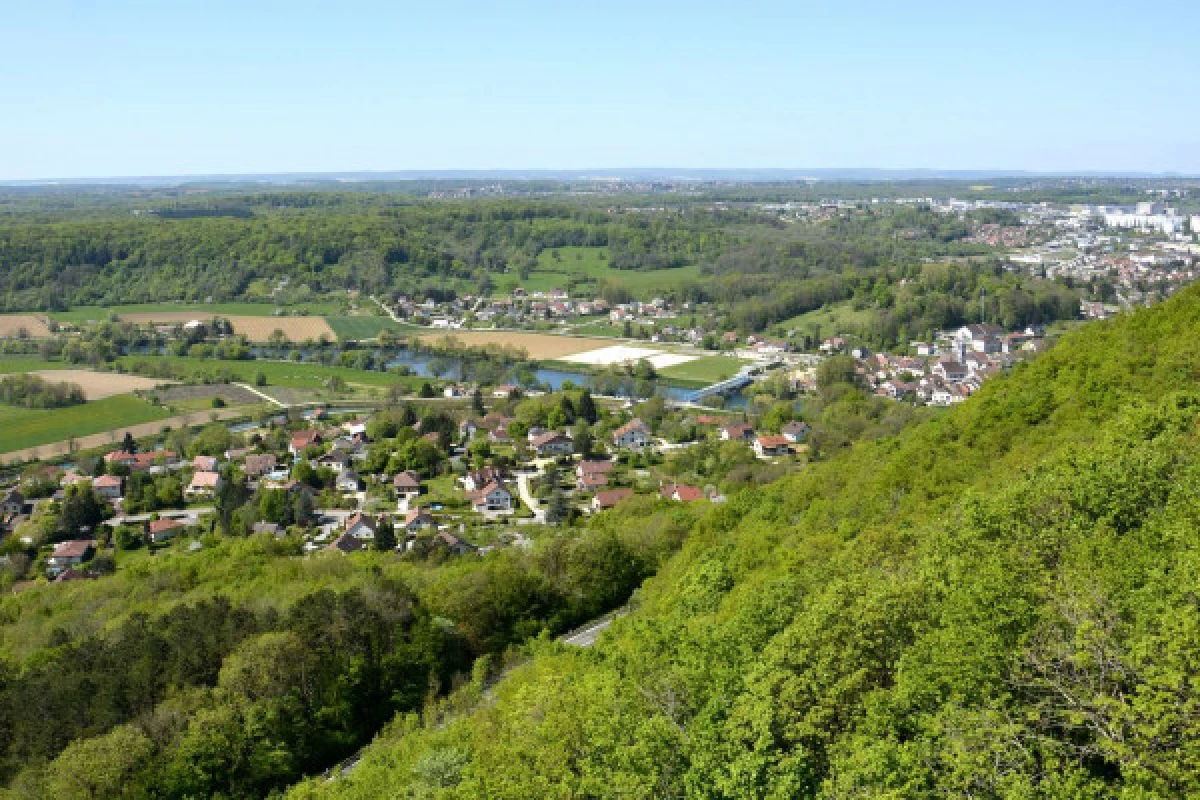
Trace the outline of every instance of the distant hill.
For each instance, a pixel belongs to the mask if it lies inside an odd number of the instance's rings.
[[[548,643],[474,710],[441,727],[398,719],[347,777],[297,786],[292,797],[704,797],[708,798],[877,797],[1180,797],[1200,795],[1200,539],[1200,287],[1158,307],[1083,328],[1033,363],[989,384],[966,404],[890,439],[861,443],[848,453],[714,508],[692,529],[688,543],[635,598],[634,609],[588,652]]]

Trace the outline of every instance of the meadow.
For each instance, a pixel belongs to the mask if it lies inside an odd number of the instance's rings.
[[[124,393],[81,405],[49,410],[39,410],[0,406],[0,452],[5,453],[87,435],[166,418],[170,413],[134,395]]]
[[[395,332],[409,332],[421,329],[417,326],[399,323],[387,317],[379,316],[365,316],[326,316],[326,321],[335,333],[339,341],[356,340],[369,340],[378,338],[383,329]]]
[[[230,361],[185,357],[151,356],[127,356],[117,360],[126,370],[134,363],[168,363],[178,376],[201,378],[228,370],[232,381],[253,384],[259,372],[266,376],[268,388],[273,386],[297,389],[323,389],[330,377],[339,376],[351,387],[386,388],[399,384],[412,388],[418,388],[426,380],[413,376],[402,376],[390,373],[308,363],[259,360],[249,361]]]
[[[218,303],[174,303],[119,305],[106,307],[82,306],[65,311],[49,312],[45,315],[57,321],[75,324],[107,320],[113,315],[175,313],[187,313],[203,319],[219,316],[274,316],[277,310],[284,310],[291,316],[315,316],[338,313],[340,305],[330,301],[315,301],[292,306],[284,306],[268,303],[238,302]]]
[[[776,326],[780,331],[795,330],[812,335],[819,333],[822,339],[841,334],[853,334],[867,327],[873,319],[873,312],[869,309],[855,310],[851,301],[826,306],[782,321]]]
[[[733,376],[744,366],[746,362],[729,356],[705,356],[679,365],[658,369],[659,375],[671,381],[680,381],[707,386]]]
[[[621,270],[611,268],[608,259],[608,247],[563,247],[545,250],[539,256],[537,264],[528,279],[522,280],[516,275],[507,275],[497,279],[497,287],[507,293],[519,286],[530,292],[547,292],[555,288],[572,288],[572,294],[583,294],[583,288],[592,291],[605,282],[621,286],[639,297],[677,287],[682,283],[702,279],[698,266],[689,266],[658,270]]]

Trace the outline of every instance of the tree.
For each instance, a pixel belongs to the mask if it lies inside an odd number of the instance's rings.
[[[418,396],[422,398],[431,398],[435,396],[434,390],[428,381],[422,383],[418,392]]]
[[[558,524],[566,520],[569,514],[570,509],[564,493],[560,489],[555,489],[547,506],[545,517],[547,522],[551,524]]]
[[[134,796],[130,783],[154,752],[154,744],[136,725],[119,725],[105,734],[91,738],[78,739],[67,746],[47,768],[47,787],[51,797],[101,798],[106,797]]]
[[[137,452],[137,445],[131,432],[127,431],[124,435],[121,447],[121,452],[132,454]]]
[[[381,517],[377,526],[375,535],[374,544],[375,549],[384,552],[389,552],[394,551],[397,545],[397,539],[394,526],[392,520],[388,517]]]
[[[268,380],[266,375],[264,371],[260,371],[256,373],[255,380],[255,387],[264,387],[268,385]]]
[[[590,425],[595,424],[598,418],[598,412],[594,401],[589,390],[584,389],[580,398],[578,411],[578,415]]]
[[[472,392],[472,409],[478,414],[482,415],[486,411],[481,391],[477,388]]]

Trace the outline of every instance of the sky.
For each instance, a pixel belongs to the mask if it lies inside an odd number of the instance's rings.
[[[504,2],[174,0],[0,0],[0,180],[133,176],[425,169],[582,169],[606,167],[992,169],[1044,171],[1174,171],[1200,175],[1200,1],[1162,0],[1148,6],[1099,0],[1015,0],[1003,3],[844,0],[834,3],[643,0]]]

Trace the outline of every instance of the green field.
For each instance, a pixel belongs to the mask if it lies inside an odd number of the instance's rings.
[[[795,330],[810,334],[815,334],[819,325],[821,338],[844,334],[855,334],[869,324],[873,315],[871,310],[856,311],[850,301],[823,307],[789,319],[779,323],[776,327],[782,331]]]
[[[398,332],[408,332],[422,329],[417,326],[397,322],[387,317],[381,316],[327,316],[326,320],[341,341],[350,340],[364,340],[377,338],[384,329]]]
[[[266,376],[268,385],[299,389],[323,389],[327,379],[333,376],[340,376],[348,384],[376,388],[386,388],[399,383],[411,388],[418,388],[426,379],[413,376],[402,376],[388,373],[316,364],[258,360],[248,361],[229,361],[184,357],[148,356],[126,356],[118,360],[127,367],[134,362],[167,362],[183,374],[197,376],[211,375],[226,368],[231,372],[234,381],[252,383],[260,371]]]
[[[703,385],[711,385],[734,375],[746,364],[742,360],[727,356],[711,356],[699,358],[693,361],[659,370],[659,374],[663,377],[673,381],[697,382]]]
[[[528,279],[522,280],[514,274],[498,279],[498,287],[506,293],[519,286],[531,292],[571,287],[572,294],[587,295],[595,292],[601,283],[608,282],[621,285],[636,295],[642,296],[664,291],[688,281],[695,281],[701,278],[699,267],[693,266],[648,271],[620,270],[609,267],[607,247],[563,247],[543,251],[539,256],[537,264]]]
[[[282,307],[274,304],[242,302],[216,303],[170,303],[123,305],[104,307],[78,307],[62,312],[48,312],[47,316],[55,320],[76,324],[106,320],[112,314],[125,314],[167,312],[193,312],[201,317],[224,316],[274,316],[274,312],[282,308],[292,315],[306,313],[310,315],[322,315],[340,312],[339,304],[326,301],[304,303],[291,307]]]
[[[82,405],[50,410],[34,410],[0,405],[0,452],[8,452],[65,440],[73,436],[78,437],[165,418],[169,413],[133,395],[117,395]]]
[[[37,358],[19,357],[0,357],[0,374],[13,373],[20,373],[45,370],[77,368],[81,365],[75,365],[60,361],[47,362]]]

